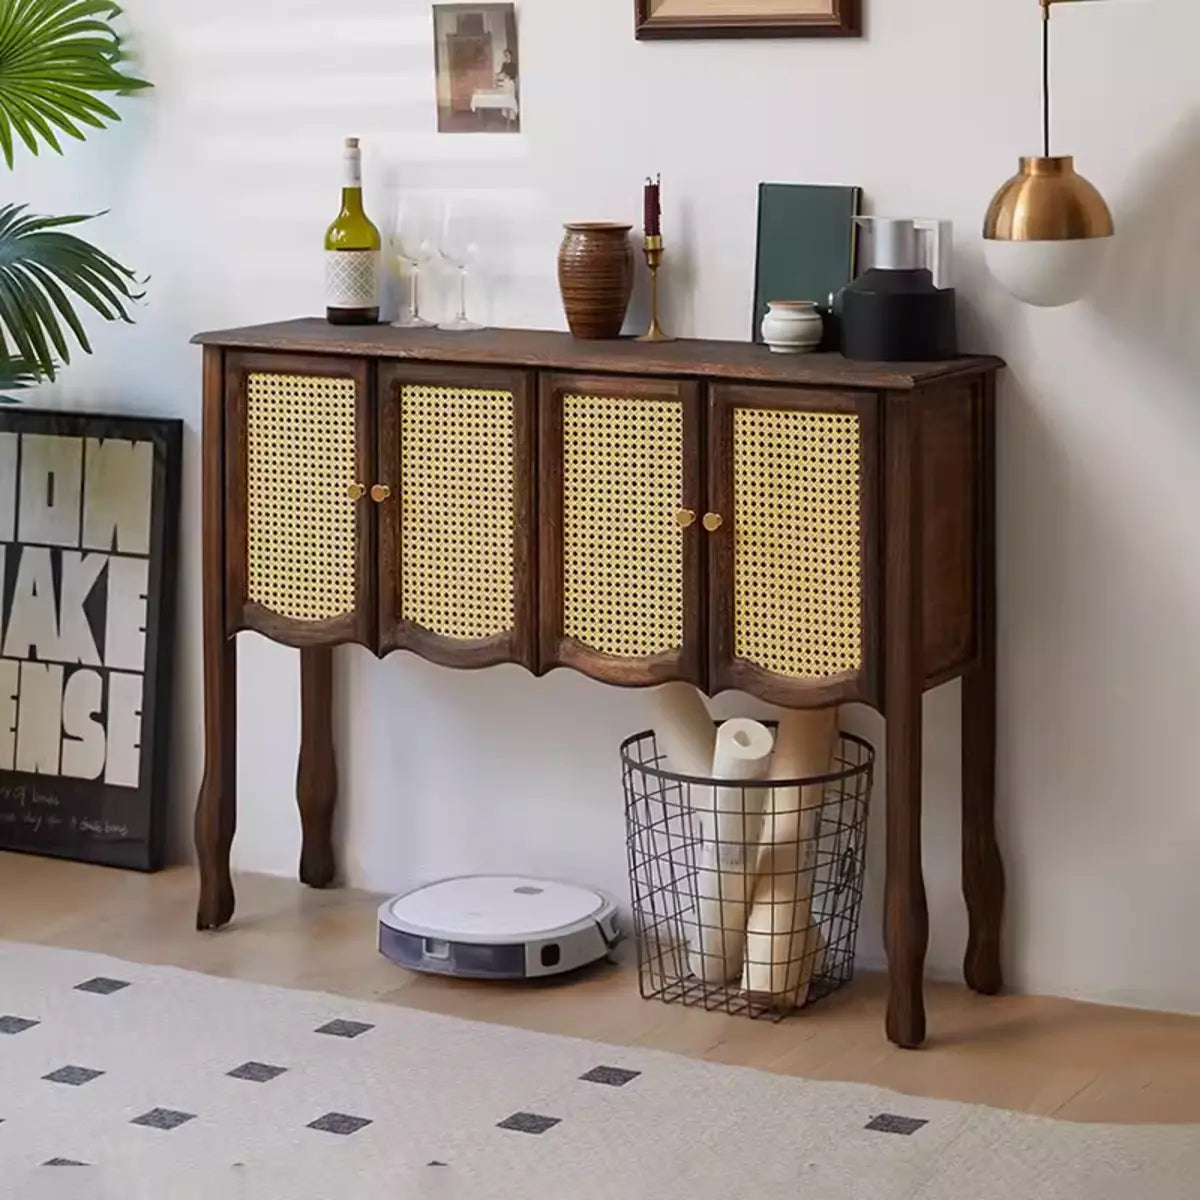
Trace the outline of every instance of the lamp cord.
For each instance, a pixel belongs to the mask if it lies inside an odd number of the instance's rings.
[[[1050,23],[1049,18],[1050,14],[1049,3],[1043,3],[1042,42],[1042,99],[1043,121],[1043,149],[1045,158],[1050,156],[1050,40],[1049,35]]]

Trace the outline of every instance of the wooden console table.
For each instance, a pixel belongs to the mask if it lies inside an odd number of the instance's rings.
[[[251,628],[302,652],[302,729],[297,791],[304,836],[300,879],[319,888],[334,880],[331,825],[336,789],[331,713],[332,646],[355,641],[382,655],[403,648],[454,668],[518,662],[537,675],[563,665],[625,687],[686,679],[710,694],[736,687],[783,706],[816,707],[860,700],[888,718],[886,940],[890,971],[887,1035],[908,1048],[924,1041],[923,971],[929,925],[921,862],[921,697],[928,687],[963,677],[963,885],[971,922],[965,979],[984,994],[1001,988],[1000,933],[1004,880],[994,829],[994,379],[1000,360],[982,357],[915,366],[853,364],[837,356],[779,357],[751,344],[583,342],[552,332],[493,330],[470,334],[332,327],[316,319],[199,335],[204,350],[203,582],[206,767],[194,825],[201,873],[198,927],[220,928],[235,911],[228,861],[236,822],[236,633]]]

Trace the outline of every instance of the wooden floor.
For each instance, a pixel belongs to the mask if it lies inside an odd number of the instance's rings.
[[[642,1001],[630,966],[606,967],[568,984],[500,985],[441,980],[407,973],[379,957],[373,944],[377,898],[353,891],[312,892],[291,881],[253,876],[237,880],[239,908],[233,927],[212,935],[194,930],[195,878],[190,868],[143,876],[0,853],[0,938],[100,952],[145,963],[170,965],[224,976],[400,1004],[462,1017],[619,1044],[635,1044],[722,1062],[817,1078],[864,1082],[925,1096],[987,1104],[1081,1121],[1200,1123],[1200,1019],[1094,1006],[1057,999],[1013,996],[985,999],[948,984],[929,987],[931,1043],[919,1053],[895,1050],[882,1036],[882,979],[869,977],[804,1014],[778,1025]]]

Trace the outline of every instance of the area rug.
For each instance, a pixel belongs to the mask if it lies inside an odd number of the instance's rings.
[[[490,1200],[1185,1200],[1200,1190],[1200,1128],[1074,1125],[982,1108],[907,1097],[871,1088],[788,1078],[652,1052],[555,1037],[312,993],[283,990],[55,949],[0,942],[0,1196],[25,1200]]]

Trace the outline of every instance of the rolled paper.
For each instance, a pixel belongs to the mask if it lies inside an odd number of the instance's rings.
[[[759,846],[755,886],[748,920],[742,990],[780,1010],[788,1010],[805,1004],[813,976],[821,968],[827,947],[825,937],[813,920],[812,899],[824,784],[802,788],[776,787],[768,790]],[[837,709],[787,712],[780,720],[771,772],[773,779],[800,779],[830,772],[838,728]]]
[[[663,756],[665,768],[680,774],[706,779],[711,773],[716,741],[716,728],[703,698],[694,685],[673,681],[657,688],[651,695],[656,746]],[[690,947],[696,940],[697,914],[693,895],[683,894],[681,900],[684,940]],[[686,785],[683,800],[701,812],[712,806],[712,789],[701,785]],[[690,868],[694,865],[680,848],[680,856],[674,864],[678,878],[690,878]],[[668,813],[668,826],[673,801],[664,799]]]
[[[769,729],[755,721],[738,719],[725,722],[718,731],[711,771],[713,779],[737,785],[692,790],[691,804],[699,816],[702,840],[697,853],[697,889],[694,919],[688,928],[689,964],[692,974],[709,983],[725,983],[738,978],[742,970],[748,909],[754,888],[754,874],[762,821],[763,789],[741,785],[766,778],[775,741]]]
[[[679,774],[708,777],[713,761],[717,731],[700,691],[691,684],[677,682],[666,684],[654,691],[652,697],[655,740],[658,747],[665,755],[667,768]]]

